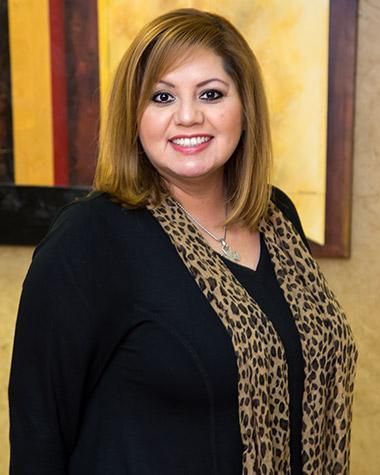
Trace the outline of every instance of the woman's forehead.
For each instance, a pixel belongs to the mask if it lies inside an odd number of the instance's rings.
[[[175,75],[179,69],[189,67],[190,72],[193,64],[201,62],[207,65],[207,69],[204,67],[205,76],[209,75],[208,73],[213,69],[221,67],[223,73],[228,75],[224,67],[224,62],[223,58],[210,48],[196,45],[195,46],[187,47],[180,50],[176,50],[170,51],[166,57],[164,62],[162,62],[156,70],[156,74],[151,78],[153,83],[156,83],[162,80],[166,80],[170,81],[170,78]]]

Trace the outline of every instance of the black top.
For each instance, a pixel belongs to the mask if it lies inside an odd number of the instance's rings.
[[[301,345],[297,328],[274,272],[273,266],[268,253],[262,234],[260,235],[261,255],[256,271],[223,259],[235,276],[255,300],[272,323],[280,337],[283,345],[288,366],[290,426],[290,450],[292,475],[302,474],[301,451],[302,409],[302,401],[304,377],[304,364]]]
[[[225,328],[197,286],[161,227],[147,210],[125,210],[100,194],[66,207],[57,218],[48,235],[37,249],[24,285],[17,322],[9,391],[11,427],[11,475],[80,475],[89,473],[95,475],[242,475],[242,447],[238,415],[237,368],[232,342]],[[283,342],[289,368],[291,447],[292,474],[301,473],[300,464],[301,404],[303,388],[303,362],[299,338],[295,325],[274,274],[264,241],[261,236],[261,256],[256,272],[237,264],[224,261],[272,321]],[[305,238],[294,206],[282,192],[275,190],[274,200]]]

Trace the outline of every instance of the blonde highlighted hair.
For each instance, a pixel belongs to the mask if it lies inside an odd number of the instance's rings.
[[[150,201],[158,205],[167,192],[163,181],[144,153],[138,137],[138,125],[145,108],[150,101],[153,87],[175,62],[182,58],[192,49],[198,47],[210,49],[222,58],[225,70],[233,80],[238,90],[243,108],[243,131],[239,144],[225,166],[224,174],[226,195],[229,203],[229,212],[227,223],[241,223],[255,230],[260,219],[265,215],[270,197],[271,140],[267,104],[259,65],[250,47],[235,27],[227,19],[215,14],[188,8],[175,10],[158,17],[142,29],[123,56],[116,71],[110,95],[106,119],[101,131],[99,153],[93,189],[106,192],[129,207],[143,207]]]

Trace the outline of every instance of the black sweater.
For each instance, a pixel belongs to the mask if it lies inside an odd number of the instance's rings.
[[[37,248],[24,285],[17,321],[9,391],[11,428],[11,475],[240,475],[242,448],[239,425],[237,386],[238,374],[232,342],[227,332],[190,275],[161,227],[147,210],[126,210],[113,203],[102,193],[63,208],[45,239]],[[303,361],[299,339],[293,320],[276,279],[262,238],[261,257],[256,271],[228,262],[228,266],[273,322],[284,344],[289,370],[292,475],[300,472],[301,403],[303,387]],[[289,199],[276,189],[272,198],[290,219],[306,241],[296,210]]]

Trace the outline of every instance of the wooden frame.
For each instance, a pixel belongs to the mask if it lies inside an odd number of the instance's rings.
[[[327,154],[327,184],[326,209],[325,213],[326,219],[325,244],[321,246],[311,242],[312,251],[315,257],[349,257],[350,253],[352,178],[354,117],[354,102],[356,63],[358,0],[330,0],[329,66],[328,121]]]
[[[354,105],[358,0],[330,0],[329,72],[328,117],[327,159],[326,234],[325,246],[310,243],[315,257],[350,257],[350,242]],[[69,200],[86,192],[81,186],[89,182],[70,179],[71,185],[59,188],[13,186],[10,167],[12,142],[11,123],[11,110],[4,94],[0,102],[5,106],[0,109],[0,122],[3,132],[0,145],[0,170],[6,166],[9,178],[4,180],[4,173],[0,178],[0,244],[36,244],[45,233],[50,221],[59,207]],[[68,152],[62,161],[74,162],[78,176],[88,177],[87,163],[93,163],[96,145],[92,138],[98,124],[99,100],[97,86],[98,57],[94,53],[95,46],[87,39],[96,36],[84,31],[83,37],[62,39],[63,32],[58,29],[57,35],[52,37],[53,45],[65,43],[66,47],[74,48],[74,58],[87,49],[91,54],[79,59],[87,64],[92,76],[84,79],[75,74],[75,68],[70,64],[67,50],[60,51],[57,45],[55,60],[66,64],[71,73],[53,76],[53,86],[62,91],[72,91],[70,97],[81,97],[81,102],[75,107],[64,99],[64,94],[57,95],[61,102],[56,105],[60,112],[57,116],[69,118],[70,106],[75,112],[74,120],[67,124],[55,124],[56,145],[60,142]],[[10,90],[9,75],[4,68],[0,84],[2,91]],[[70,0],[66,15],[86,4],[81,0]],[[62,22],[63,10],[57,7],[51,22]],[[1,65],[10,63],[5,50],[1,54]],[[71,80],[74,76],[80,79],[80,84],[74,85]],[[72,25],[72,15],[66,18],[66,25]],[[60,5],[61,0],[50,0],[51,5]],[[95,13],[90,25],[96,29]],[[1,15],[4,20],[6,6],[4,2]],[[79,89],[90,91],[82,94]],[[65,33],[70,36],[70,27]],[[55,173],[59,178],[59,170]]]

